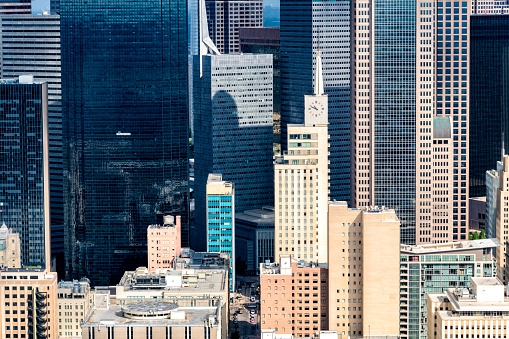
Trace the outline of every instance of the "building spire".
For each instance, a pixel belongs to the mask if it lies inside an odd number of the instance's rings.
[[[502,132],[502,162],[505,154],[505,139],[504,132]]]
[[[199,0],[199,36],[200,40],[199,44],[200,64],[200,78],[202,75],[203,68],[202,56],[209,54],[220,55],[220,53],[210,37],[209,32],[207,18],[205,3],[205,0]]]
[[[319,49],[316,53],[316,64],[315,68],[314,85],[314,94],[317,95],[323,95],[324,93],[324,86],[323,82],[322,65],[321,52]]]

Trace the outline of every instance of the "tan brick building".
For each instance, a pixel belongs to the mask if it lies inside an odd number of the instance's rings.
[[[83,321],[93,302],[89,282],[85,280],[79,281],[75,280],[66,282],[64,281],[58,283],[57,294],[58,292],[58,338],[75,339],[82,338],[81,322]]]
[[[261,330],[275,329],[275,333],[284,334],[291,334],[296,337],[312,337],[317,331],[326,330],[328,326],[327,309],[327,303],[328,275],[327,264],[317,264],[313,262],[298,261],[287,255],[281,255],[279,263],[265,264],[260,264],[261,324]]]
[[[0,338],[10,339],[17,338],[23,339],[33,338],[36,333],[38,338],[57,339],[57,273],[48,273],[44,269],[32,268],[23,269],[19,268],[8,268],[0,271]]]
[[[0,266],[4,266],[10,268],[21,268],[20,238],[18,233],[13,233],[11,229],[7,228],[6,224],[4,222],[0,228]]]
[[[174,260],[181,254],[181,217],[164,216],[162,225],[152,225],[148,226],[147,233],[148,265],[149,271],[155,271],[156,269],[167,268],[172,268]]]
[[[349,208],[346,202],[329,202],[329,232],[328,265],[335,268],[329,271],[328,316],[329,324],[328,329],[350,337],[375,336],[399,336],[399,308],[400,238],[399,229],[400,223],[394,211],[386,208],[367,208],[363,209]]]

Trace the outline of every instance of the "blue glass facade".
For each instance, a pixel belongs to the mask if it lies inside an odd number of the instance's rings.
[[[415,221],[415,185],[416,168],[415,164],[416,122],[415,92],[416,40],[416,5],[415,1],[397,0],[381,0],[374,2],[374,119],[374,177],[375,183],[374,200],[376,205],[389,206],[394,209],[401,222],[401,242],[405,244],[415,244]]]
[[[0,215],[3,222],[15,232],[19,233],[21,245],[21,261],[24,266],[35,266],[46,267],[46,250],[49,245],[49,164],[47,159],[48,145],[47,83],[29,83],[21,84],[16,81],[2,81],[0,86]]]
[[[324,91],[328,96],[329,104],[328,114],[329,118],[330,152],[330,199],[350,201],[350,14],[350,0],[335,1],[323,0],[280,0],[281,22],[280,34],[281,44],[281,122],[282,148],[285,149],[287,142],[287,124],[304,124],[304,95],[313,94],[314,54],[318,49],[322,51]]]
[[[130,1],[114,0],[107,2],[71,0],[61,3],[62,79],[63,123],[65,171],[65,238],[67,275],[74,277],[88,276],[94,285],[117,284],[124,271],[146,265],[146,227],[156,222],[156,211],[182,216],[182,246],[189,245],[188,210],[188,15],[187,1],[139,0]]]
[[[509,56],[507,52],[509,45],[509,15],[476,15],[470,17],[470,131],[470,197],[486,196],[486,171],[494,168],[501,157],[502,147],[502,132],[504,132],[506,149],[509,149],[509,66]]]
[[[218,252],[230,254],[230,291],[234,291],[235,286],[234,281],[235,274],[234,227],[234,210],[233,206],[234,202],[234,195],[207,195],[207,252]]]

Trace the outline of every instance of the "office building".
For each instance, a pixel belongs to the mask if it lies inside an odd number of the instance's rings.
[[[2,160],[0,167],[0,172],[4,179],[0,186],[0,195],[3,221],[11,227],[13,231],[19,234],[21,245],[21,263],[26,267],[32,266],[36,267],[49,268],[50,260],[50,212],[49,195],[48,126],[47,83],[37,82],[30,76],[20,76],[19,79],[0,80],[0,109],[5,113],[0,127]],[[8,115],[7,112],[16,112]]]
[[[509,267],[507,267],[507,260],[509,232],[509,220],[507,210],[507,206],[509,206],[509,155],[504,155],[502,161],[502,168],[499,172],[499,187],[496,194],[496,224],[495,231],[496,237],[502,245],[497,248],[497,252],[496,256],[497,260],[497,277],[505,284],[509,282]]]
[[[33,75],[34,81],[47,82],[48,92],[48,123],[50,192],[51,254],[56,260],[57,272],[63,276],[64,272],[64,243],[63,178],[61,98],[60,21],[59,15],[16,15],[0,16],[0,33],[1,37],[0,52],[0,78],[13,78],[23,75]]]
[[[288,125],[288,140],[287,149],[281,157],[277,157],[274,162],[275,222],[275,258],[279,258],[280,254],[289,254],[299,260],[309,260],[327,264],[327,250],[328,236],[325,222],[327,218],[327,204],[329,192],[328,129],[328,96],[323,92],[324,86],[322,75],[320,51],[318,51],[314,90],[314,95],[305,95],[305,120],[303,125]]]
[[[154,271],[161,268],[172,268],[175,260],[181,253],[181,217],[179,216],[173,217],[168,215],[163,217],[163,222],[159,224],[150,225],[147,230],[148,267],[149,271]]]
[[[324,93],[328,95],[329,101],[328,124],[329,122],[330,148],[329,166],[330,172],[330,198],[338,200],[350,200],[350,67],[350,47],[351,43],[350,30],[351,1],[347,0],[334,1],[290,0],[281,0],[280,4],[281,36],[281,117],[282,150],[286,150],[289,132],[287,128],[288,124],[304,124],[305,117],[303,113],[305,108],[304,95],[312,93],[316,69],[315,54],[319,49],[322,53]]]
[[[202,61],[202,72],[200,77],[199,67],[195,67],[194,80],[195,91],[194,95],[195,165],[195,227],[197,234],[206,234],[206,187],[208,175],[212,173],[221,173],[223,180],[235,183],[235,211],[239,212],[273,204],[273,156],[272,133],[273,127],[272,80],[272,55],[249,54],[223,55],[209,55],[198,56]],[[194,237],[192,247],[197,250],[206,250],[205,236]],[[200,61],[196,60],[195,65],[199,65]]]
[[[448,289],[443,294],[428,294],[428,338],[435,339],[453,338],[457,335],[467,338],[486,337],[507,337],[507,324],[509,308],[509,299],[505,294],[505,286],[496,278],[471,278],[471,288]]]
[[[471,15],[470,20],[470,84],[471,88],[470,95],[470,152],[471,156],[470,163],[470,197],[478,197],[486,195],[485,186],[486,186],[485,173],[494,167],[500,156],[504,143],[509,145],[509,122],[507,118],[509,113],[507,105],[509,98],[506,89],[509,84],[509,74],[507,48],[509,48],[509,16],[488,14],[483,11],[477,15]],[[473,4],[486,5],[495,1],[474,1]],[[506,1],[496,1],[506,3],[505,8],[509,10]]]
[[[223,327],[221,323],[221,314],[217,312],[219,307],[191,307],[181,308],[173,302],[149,300],[151,301],[137,301],[122,305],[112,303],[106,306],[93,309],[83,323],[83,338],[108,339],[116,337],[136,339],[155,338],[176,338],[199,339],[206,338],[215,339],[226,338],[228,334],[227,327]]]
[[[188,175],[188,45],[187,1],[173,2],[158,0],[126,2],[117,0],[92,6],[80,0],[61,1],[62,85],[64,153],[66,178],[65,187],[65,227],[66,271],[69,277],[90,277],[92,285],[108,285],[119,280],[124,271],[147,264],[147,225],[155,224],[156,212],[181,216],[182,245],[189,246]]]
[[[1,3],[0,15],[5,15],[26,14],[31,14],[31,0],[3,0]]]
[[[486,196],[483,197],[469,198],[469,227],[470,231],[478,231],[476,232],[486,231]]]
[[[272,54],[273,58],[273,120],[274,153],[277,154],[281,152],[281,94],[280,90],[281,86],[280,43],[280,31],[279,27],[257,27],[255,28],[239,28],[239,36],[241,53],[266,54]]]
[[[400,280],[400,335],[402,339],[410,338],[425,339],[427,335],[427,294],[434,293],[441,293],[450,288],[470,288],[470,277],[496,277],[496,261],[495,257],[496,249],[501,243],[496,239],[480,240],[454,242],[439,244],[409,245],[401,245]]]
[[[261,338],[264,339],[292,339],[297,338],[297,337],[290,334],[278,334],[275,329],[262,329],[261,332]],[[320,331],[316,333],[315,333],[312,338],[315,339],[339,339],[342,337],[335,331]]]
[[[263,1],[259,0],[206,0],[206,10],[210,37],[220,53],[225,54],[240,53],[239,29],[246,27],[263,27]]]
[[[246,264],[246,271],[259,273],[259,264],[267,262],[274,262],[274,247],[275,219],[273,207],[262,207],[261,209],[249,210],[235,214],[235,244],[236,258],[238,258]],[[237,273],[239,269],[237,266]]]
[[[14,233],[12,229],[8,229],[4,221],[0,229],[0,267],[17,268],[21,268],[21,257],[20,238],[18,233]]]
[[[469,18],[470,10],[468,2],[438,2],[422,0],[415,2],[377,2],[359,1],[355,3],[354,32],[354,49],[352,53],[352,88],[356,91],[352,98],[352,205],[358,207],[374,205],[393,207],[401,221],[401,242],[405,244],[466,240],[468,235],[468,180],[469,158],[468,122],[469,70]],[[435,135],[435,123],[445,124],[445,117],[449,118],[450,133],[449,144],[453,157],[447,159],[452,170],[452,189],[438,189],[431,177],[439,176],[434,170],[444,169],[444,161],[437,161],[434,149],[438,147],[434,140],[445,140],[443,135]],[[441,211],[437,199],[443,199],[453,206]],[[442,132],[449,130],[442,125]],[[433,232],[439,230],[438,238]]]
[[[509,14],[509,4],[507,0],[471,0],[472,10],[472,14],[486,15],[499,14]]]
[[[82,338],[82,332],[81,325],[93,303],[93,294],[91,293],[90,286],[86,278],[80,281],[62,281],[57,284],[58,304],[58,320],[59,318],[58,338],[63,339],[75,339]]]
[[[486,238],[497,238],[496,228],[497,206],[497,195],[500,184],[500,178],[499,174],[503,169],[503,159],[505,151],[504,149],[501,157],[502,161],[496,161],[496,170],[493,169],[486,171]]]
[[[339,333],[344,336],[357,337],[364,337],[399,336],[399,272],[400,240],[399,229],[400,223],[394,211],[386,208],[367,208],[363,209],[349,208],[346,202],[329,202],[328,209],[328,226],[329,230],[328,265],[335,270],[329,270],[328,316],[329,324],[328,329]]]
[[[9,268],[0,270],[0,313],[1,315],[0,338],[58,338],[57,323],[58,316],[57,299],[57,274],[38,268]]]
[[[221,174],[209,174],[206,190],[207,194],[206,216],[207,220],[207,251],[212,252],[227,253],[230,258],[230,291],[235,290],[235,263],[236,259],[235,250],[235,192],[234,183],[223,181]]]
[[[327,297],[328,283],[328,270],[327,265],[311,261],[307,262],[303,260],[297,261],[287,254],[279,256],[279,263],[260,264],[260,296],[261,302],[260,309],[262,330],[275,329],[275,334],[285,334],[297,337],[311,337],[318,331],[327,330],[328,326]]]

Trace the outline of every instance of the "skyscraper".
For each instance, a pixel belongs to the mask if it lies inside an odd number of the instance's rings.
[[[445,239],[437,239],[432,233],[438,230],[455,240],[465,240],[468,233],[468,130],[468,51],[469,18],[470,8],[468,2],[440,2],[421,0],[416,2],[382,1],[369,2],[361,0],[356,2],[355,31],[353,35],[355,44],[351,59],[356,61],[352,74],[354,94],[352,98],[352,202],[353,206],[385,205],[395,209],[401,223],[401,241],[405,244],[441,242]],[[438,188],[434,182],[438,176],[437,168],[446,165],[437,160],[435,152],[444,151],[437,142],[445,136],[441,132],[448,134],[448,146],[453,153],[446,159],[451,162],[452,182]],[[453,208],[443,211],[441,204],[433,204],[443,199]],[[438,117],[448,117],[449,121],[434,119]],[[442,131],[435,136],[434,128],[438,128]]]
[[[322,51],[324,92],[329,97],[329,118],[330,166],[330,199],[350,201],[350,46],[351,42],[350,33],[350,0],[333,1],[327,0],[281,0],[281,121],[282,149],[286,150],[288,133],[287,124],[302,124],[304,120],[304,95],[308,94],[313,92],[314,53],[318,50]]]
[[[38,81],[47,82],[48,92],[48,124],[49,146],[50,192],[51,226],[51,253],[56,259],[57,273],[64,274],[64,234],[63,225],[64,221],[63,204],[63,170],[62,147],[61,92],[60,27],[60,17],[56,15],[2,15],[0,19],[0,63],[0,78],[14,78],[20,75],[33,75],[34,80]]]
[[[0,15],[11,14],[30,14],[31,12],[31,0],[2,0],[0,3]]]
[[[236,192],[235,211],[240,212],[273,204],[273,146],[272,142],[273,122],[272,55],[256,54],[232,54],[228,55],[205,55],[196,57],[202,59],[202,77],[198,66],[194,69],[194,86],[195,174],[195,227],[197,233],[205,235],[206,182],[210,173],[221,173],[224,180],[234,183]],[[197,250],[205,250],[204,237],[195,237],[191,246]],[[193,63],[197,66],[201,63],[197,58]]]
[[[509,106],[509,55],[507,51],[509,47],[509,15],[471,15],[470,20],[470,67],[471,71],[470,80],[471,91],[470,96],[470,123],[469,127],[470,137],[470,197],[477,197],[487,195],[485,175],[487,171],[495,167],[500,157],[503,142],[509,146]]]
[[[235,192],[234,183],[223,181],[221,174],[209,174],[206,188],[207,190],[206,220],[207,226],[207,252],[217,252],[229,254],[230,264],[230,271],[229,276],[230,282],[229,287],[232,293],[235,289],[235,264],[236,260],[235,249]]]
[[[329,189],[328,154],[328,97],[324,91],[320,53],[318,50],[317,55],[314,94],[305,96],[305,123],[300,125],[294,124],[288,125],[288,138],[287,151],[281,157],[277,157],[274,162],[275,237],[275,258],[279,258],[280,254],[288,254],[299,260],[310,260],[322,263],[327,263],[327,247],[328,241],[327,218],[327,209]]]
[[[49,270],[50,260],[50,217],[49,194],[48,127],[47,84],[33,81],[33,76],[20,76],[19,79],[5,80],[0,81],[0,110],[2,114],[2,122],[0,126],[0,150],[1,154],[0,163],[0,174],[2,178],[0,186],[0,194],[1,218],[14,232],[19,233],[21,244],[21,263],[26,267],[34,266]]]
[[[206,0],[208,22],[210,36],[220,53],[224,53],[228,54],[235,53],[240,53],[239,28],[248,27],[263,27],[263,0]]]
[[[157,0],[127,2],[122,0],[91,4],[78,0],[61,2],[63,130],[65,143],[64,156],[66,161],[65,176],[65,223],[66,271],[71,276],[89,276],[93,285],[116,283],[125,270],[145,266],[147,261],[146,234],[147,226],[155,223],[157,211],[182,216],[182,246],[189,244],[188,213],[188,30],[186,1],[172,2]]]

